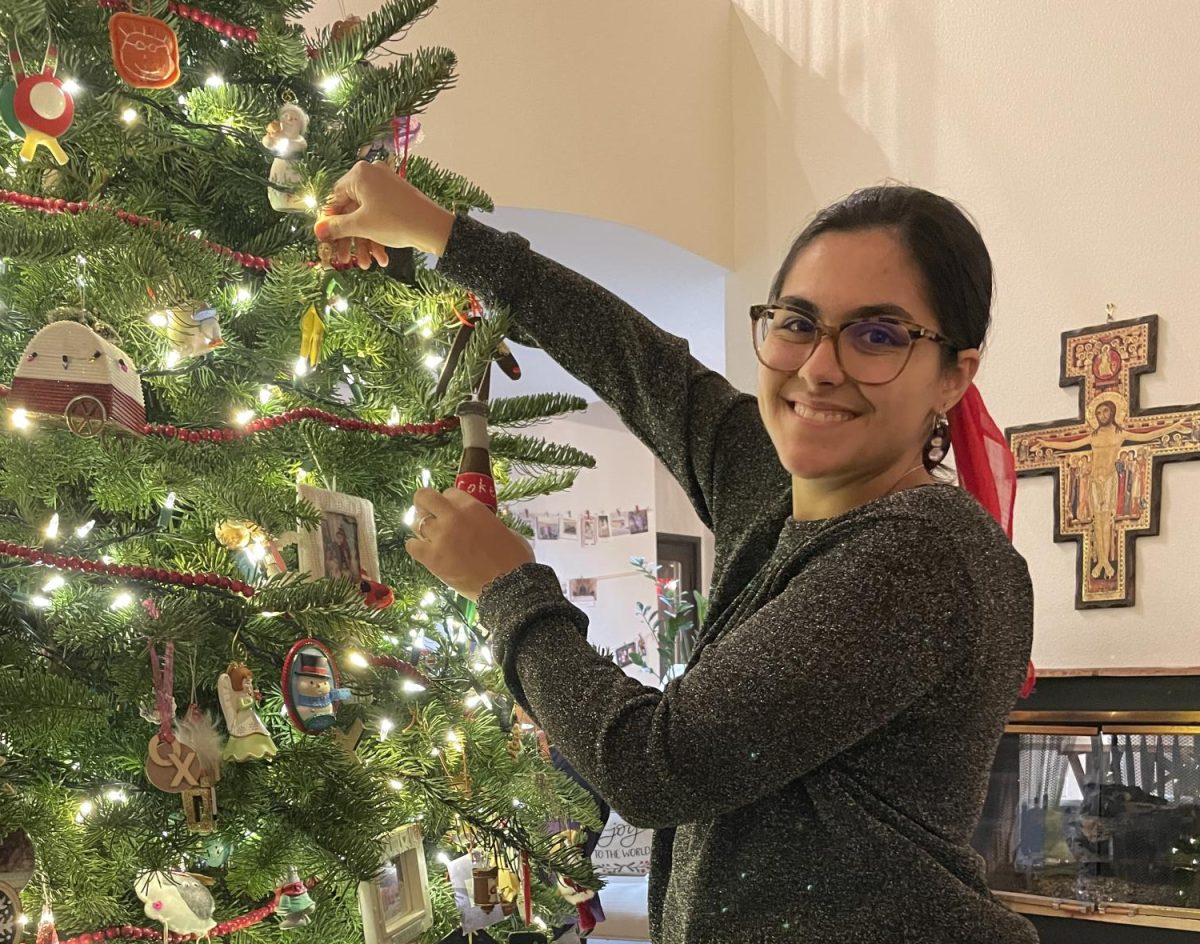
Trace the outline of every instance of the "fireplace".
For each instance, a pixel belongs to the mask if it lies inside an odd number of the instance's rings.
[[[986,861],[989,885],[1010,908],[1033,917],[1046,940],[1100,941],[1109,937],[1098,923],[1163,930],[1140,940],[1176,941],[1179,931],[1200,932],[1200,675],[1063,675],[1039,680],[1037,692],[1013,711],[997,754],[975,846]]]

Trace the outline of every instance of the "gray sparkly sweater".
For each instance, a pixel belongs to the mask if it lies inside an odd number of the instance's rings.
[[[685,674],[661,691],[641,686],[586,641],[587,617],[564,598],[553,570],[533,563],[495,580],[481,595],[478,612],[513,693],[582,775],[632,824],[655,829],[648,894],[652,940],[661,944],[773,944],[777,942],[1013,944],[1038,941],[1032,925],[993,899],[970,842],[985,796],[992,757],[1025,673],[1032,637],[1032,593],[1026,565],[988,514],[963,490],[942,484],[898,492],[826,521],[792,520],[790,482],[760,420],[755,400],[691,358],[686,342],[666,333],[596,284],[530,250],[526,240],[459,216],[438,268],[443,274],[512,312],[517,342],[538,345],[598,393],[674,475],[717,538],[710,611]]]

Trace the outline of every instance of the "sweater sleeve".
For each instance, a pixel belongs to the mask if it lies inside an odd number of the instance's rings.
[[[972,589],[945,542],[929,541],[928,529],[909,519],[883,519],[852,533],[812,559],[778,596],[704,649],[694,667],[661,692],[642,685],[592,649],[585,639],[586,618],[563,598],[552,570],[530,564],[495,581],[479,599],[480,619],[492,634],[495,655],[515,696],[538,720],[550,739],[626,820],[641,827],[662,828],[714,817],[773,793],[887,725],[961,663],[969,629],[962,613]]]
[[[683,487],[704,524],[716,530],[716,519],[728,507],[729,519],[741,515],[738,499],[752,497],[749,484],[736,468],[776,468],[781,486],[787,482],[758,413],[756,401],[692,357],[686,341],[662,330],[610,292],[573,271],[531,250],[526,239],[515,233],[501,233],[470,217],[458,216],[437,270],[487,300],[508,307],[515,325],[514,342],[539,346],[574,376],[588,385],[619,414],[624,423],[660,460]],[[765,483],[758,477],[759,495]]]

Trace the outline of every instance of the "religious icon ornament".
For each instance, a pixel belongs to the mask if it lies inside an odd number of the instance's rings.
[[[1107,324],[1064,333],[1060,385],[1079,387],[1079,416],[1074,419],[1016,427],[1006,430],[1019,476],[1054,475],[1055,541],[1079,543],[1076,609],[1129,606],[1135,602],[1135,538],[1159,534],[1162,464],[1200,458],[1200,405],[1140,409],[1138,377],[1156,370],[1158,315],[1113,322],[1111,305]]]
[[[181,76],[178,38],[170,26],[155,17],[126,12],[117,12],[109,20],[109,30],[114,66],[121,79],[131,88],[160,89],[172,86]]]
[[[27,74],[21,54],[14,43],[10,43],[9,50],[13,78],[0,89],[0,111],[9,130],[24,141],[19,155],[24,161],[32,160],[39,146],[46,148],[60,165],[65,165],[69,158],[57,140],[69,129],[74,117],[74,101],[62,81],[55,75],[58,59],[58,47],[52,41],[47,45],[41,73]]]

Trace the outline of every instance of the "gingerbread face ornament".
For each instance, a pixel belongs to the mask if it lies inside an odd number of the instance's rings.
[[[118,11],[108,22],[114,65],[119,77],[132,88],[161,89],[172,86],[180,77],[179,48],[176,34],[166,23],[153,17]]]

